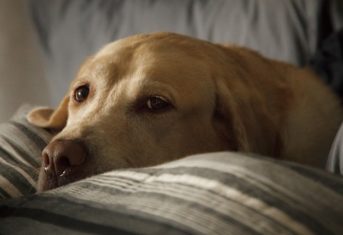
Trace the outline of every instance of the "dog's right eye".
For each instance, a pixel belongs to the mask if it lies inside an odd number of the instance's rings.
[[[87,98],[89,94],[89,86],[87,85],[82,85],[75,89],[74,94],[74,100],[79,103],[80,103],[87,99]]]

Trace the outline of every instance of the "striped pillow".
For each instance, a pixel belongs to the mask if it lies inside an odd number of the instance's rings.
[[[17,114],[11,121],[0,124],[0,200],[9,198],[18,197],[34,193],[38,174],[38,169],[40,165],[40,159],[41,151],[45,146],[51,137],[49,133],[42,129],[33,126],[28,123],[25,118],[25,115],[30,108],[29,106],[24,106],[19,109]]]
[[[297,165],[278,162],[271,159],[245,156],[237,153],[212,153],[194,156],[154,167],[112,171],[99,175],[47,192],[22,199],[16,199],[0,203],[0,234],[47,234],[127,234],[226,234],[253,235],[298,234],[339,235],[343,234],[343,178],[310,168]]]

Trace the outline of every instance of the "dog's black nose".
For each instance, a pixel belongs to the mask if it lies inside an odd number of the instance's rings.
[[[87,154],[86,148],[84,146],[80,141],[72,140],[55,140],[47,145],[45,149],[43,150],[42,155],[43,160],[42,165],[44,169],[47,174],[51,174],[53,173],[57,176],[63,176],[67,174],[72,173],[73,169],[74,168],[81,165],[85,162]]]

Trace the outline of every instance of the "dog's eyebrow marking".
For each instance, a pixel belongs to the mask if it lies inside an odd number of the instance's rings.
[[[159,81],[155,81],[143,79],[131,79],[129,82],[130,85],[128,87],[127,94],[129,94],[130,95],[132,99],[139,99],[139,97],[155,96],[157,95],[162,96],[168,99],[171,103],[176,104],[176,92],[175,88],[168,84]]]
[[[90,65],[88,62],[87,66],[83,67],[77,75],[78,80],[77,78],[76,82],[79,81],[92,81],[96,80],[105,81],[106,85],[112,85],[114,81],[118,80],[120,76],[120,72],[119,67],[116,63],[112,61],[108,61],[108,58],[102,58],[94,61]]]
[[[97,61],[90,69],[90,76],[97,79],[100,78],[110,78],[114,77],[119,74],[117,73],[119,72],[118,67],[115,62],[110,62],[106,61],[102,62],[103,61]]]

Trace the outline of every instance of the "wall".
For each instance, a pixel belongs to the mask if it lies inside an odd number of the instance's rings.
[[[38,46],[38,42],[30,22],[30,16],[27,5],[29,1],[23,0],[1,0],[0,3],[0,122],[8,120],[22,103],[41,104],[48,104],[46,98],[48,94],[47,86],[43,79],[44,73],[42,63],[41,53]]]

